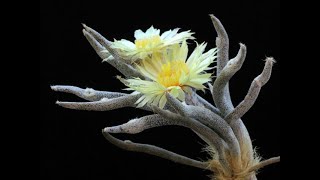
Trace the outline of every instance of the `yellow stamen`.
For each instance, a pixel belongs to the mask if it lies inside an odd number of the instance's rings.
[[[166,87],[175,86],[180,86],[179,80],[183,72],[186,74],[189,73],[189,70],[185,62],[180,60],[178,61],[171,61],[166,63],[161,66],[161,69],[158,75],[157,80],[159,83]]]
[[[135,44],[138,49],[142,49],[155,47],[156,46],[160,44],[161,43],[161,39],[159,35],[156,35],[148,38],[135,40]]]

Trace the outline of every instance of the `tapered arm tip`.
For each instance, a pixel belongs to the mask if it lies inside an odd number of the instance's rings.
[[[57,91],[57,86],[53,85],[49,87],[52,89],[50,90]]]

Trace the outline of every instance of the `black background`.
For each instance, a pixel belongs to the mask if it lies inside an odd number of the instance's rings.
[[[239,47],[238,43],[241,42],[247,45],[248,53],[242,69],[233,78],[230,83],[231,94],[235,105],[244,98],[252,80],[263,70],[265,56],[272,56],[277,60],[270,80],[263,88],[255,105],[243,118],[253,140],[253,144],[258,147],[258,152],[265,158],[280,155],[280,4],[269,1],[264,2],[228,3],[222,4],[214,3],[208,8],[208,12],[195,11],[191,4],[183,11],[179,11],[169,5],[158,2],[148,2],[148,8],[141,7],[134,9],[130,14],[122,8],[113,6],[107,0],[103,3],[80,1],[48,1],[41,3],[40,10],[40,89],[40,128],[40,173],[41,179],[176,179],[207,179],[210,172],[178,164],[148,155],[121,150],[107,142],[101,134],[101,129],[107,126],[118,125],[136,117],[140,117],[150,113],[132,108],[127,108],[105,112],[80,111],[65,109],[55,105],[55,100],[66,101],[82,101],[73,95],[51,92],[50,85],[72,85],[84,88],[89,87],[99,90],[120,91],[125,87],[114,77],[120,74],[108,64],[102,63],[83,35],[81,23],[85,23],[99,32],[110,40],[123,38],[133,40],[134,30],[139,29],[145,30],[152,25],[162,31],[178,27],[185,31],[190,29],[194,32],[198,42],[208,41],[208,48],[214,47],[216,34],[207,13],[213,13],[222,21],[229,35],[230,41],[230,57],[235,56]],[[129,139],[135,142],[150,143],[196,159],[206,159],[206,154],[201,150],[203,142],[189,130],[181,127],[160,127],[135,135],[115,135],[121,139]],[[265,168],[258,174],[258,179],[280,179],[280,163]],[[203,95],[212,103],[209,93]],[[159,10],[153,7],[160,6]]]

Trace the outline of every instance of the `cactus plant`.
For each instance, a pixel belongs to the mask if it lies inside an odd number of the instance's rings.
[[[83,24],[83,34],[100,57],[122,73],[124,77],[118,76],[119,80],[133,92],[125,93],[106,91],[100,91],[89,88],[85,89],[73,86],[54,85],[50,87],[55,91],[73,94],[90,102],[55,102],[60,106],[71,109],[95,111],[107,111],[125,107],[133,107],[152,112],[153,114],[131,120],[121,125],[103,128],[102,134],[109,142],[125,150],[147,153],[179,163],[212,171],[212,179],[223,180],[251,180],[256,179],[256,172],[263,167],[273,163],[280,162],[280,156],[261,161],[254,149],[248,132],[241,118],[254,104],[262,87],[267,83],[271,75],[272,67],[275,61],[272,57],[267,57],[261,74],[254,79],[244,99],[236,107],[232,103],[229,91],[229,81],[237,71],[239,71],[246,57],[246,46],[240,43],[238,54],[233,58],[229,60],[229,41],[227,33],[220,21],[215,16],[209,15],[217,32],[216,47],[203,54],[206,44],[198,44],[188,59],[188,49],[187,40],[194,40],[193,33],[186,31],[179,33],[177,29],[167,31],[160,36],[159,31],[151,26],[145,33],[138,29],[135,34],[136,39],[134,43],[124,40],[111,42],[105,38],[93,29]],[[153,145],[136,143],[127,140],[123,141],[112,136],[111,133],[120,133],[135,134],[151,128],[170,125],[182,126],[190,129],[198,135],[207,145],[206,149],[212,158],[206,161],[195,160]],[[215,106],[197,94],[197,90],[205,91],[207,85],[211,93]],[[216,62],[214,69],[215,75],[206,71],[213,69],[208,66]]]

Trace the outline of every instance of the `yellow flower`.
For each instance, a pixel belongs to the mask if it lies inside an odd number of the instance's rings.
[[[137,107],[141,107],[148,103],[151,103],[162,108],[165,106],[167,100],[165,95],[166,91],[183,102],[185,99],[185,92],[188,92],[192,88],[199,90],[204,90],[205,86],[203,84],[211,81],[211,74],[203,72],[206,70],[213,69],[208,67],[213,62],[216,57],[216,48],[212,49],[205,53],[203,53],[207,44],[204,43],[198,45],[187,60],[188,48],[185,40],[181,45],[177,44],[166,50],[161,53],[156,53],[149,57],[143,60],[137,65],[137,69],[146,77],[151,80],[143,80],[139,78],[127,79],[119,79],[128,87],[127,90],[134,90],[138,93],[142,93],[144,95],[136,101]]]
[[[178,33],[179,28],[173,29],[175,30],[170,30],[165,32],[160,35],[160,29],[155,29],[152,25],[146,32],[141,31],[140,29],[135,31],[134,35],[135,39],[134,43],[127,40],[123,39],[119,41],[115,40],[113,43],[112,47],[118,50],[119,54],[123,57],[132,60],[133,62],[137,60],[142,60],[151,55],[162,50],[167,47],[171,45],[180,43],[188,39],[195,39],[192,36],[193,33],[189,31],[185,31]]]

